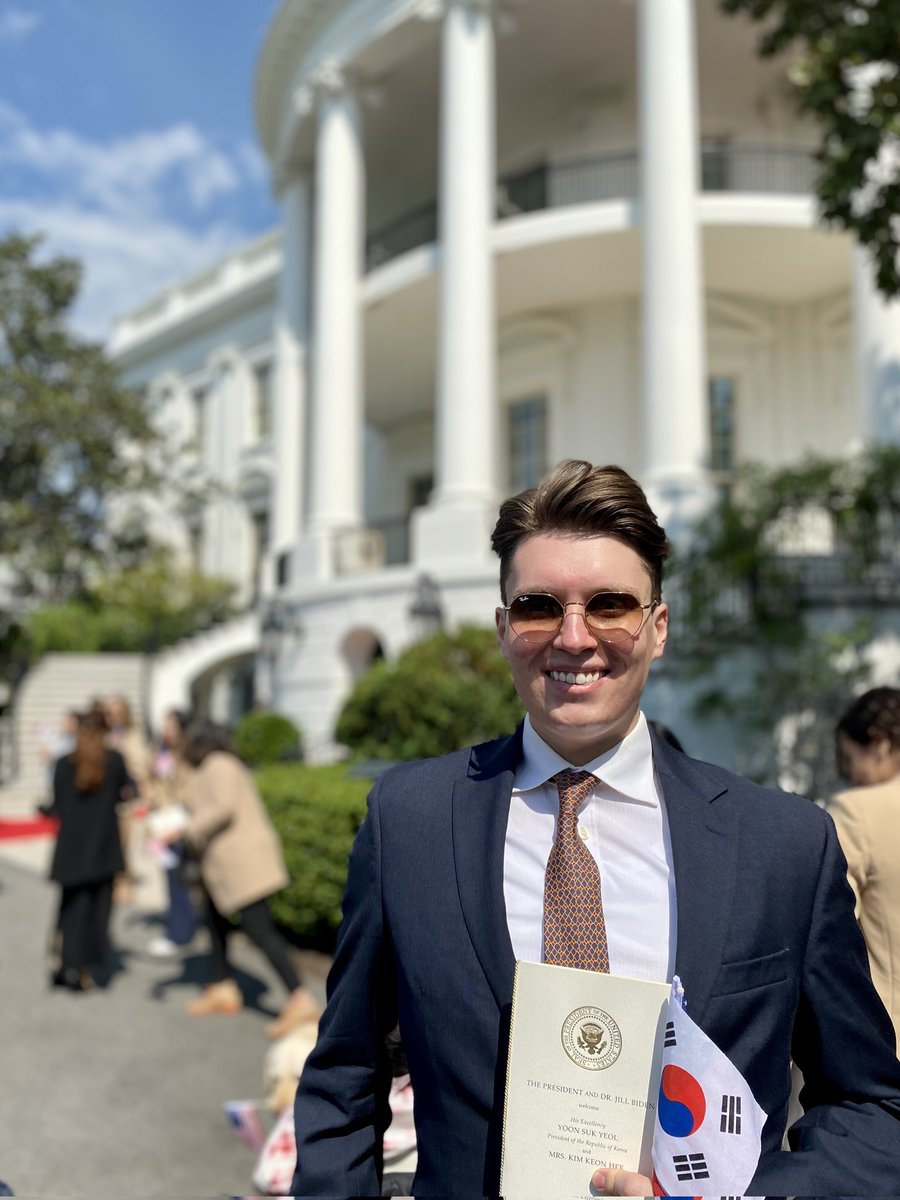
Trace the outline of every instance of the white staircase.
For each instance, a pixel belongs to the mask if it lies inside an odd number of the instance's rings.
[[[153,659],[147,692],[148,718],[153,728],[159,728],[166,711],[171,708],[188,710],[191,706],[191,688],[198,680],[210,672],[242,659],[254,658],[258,653],[260,645],[259,616],[257,612],[248,612],[228,622],[215,626],[160,651]]]
[[[0,812],[29,811],[47,798],[48,773],[41,752],[42,748],[59,735],[63,716],[70,710],[83,711],[96,699],[117,695],[124,695],[131,706],[136,722],[142,724],[146,701],[145,657],[138,654],[99,653],[95,654],[47,654],[24,678],[16,694],[13,736],[16,773],[0,787]]]
[[[137,723],[157,732],[168,708],[190,709],[192,685],[211,672],[258,654],[260,638],[258,613],[248,613],[166,648],[153,657],[136,654],[48,654],[24,677],[16,696],[12,738],[16,768],[14,776],[0,783],[0,812],[28,812],[47,798],[48,774],[40,750],[57,737],[65,712],[85,710],[94,699],[123,694],[128,699]]]

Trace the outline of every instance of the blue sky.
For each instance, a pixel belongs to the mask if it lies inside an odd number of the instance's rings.
[[[83,291],[72,320],[79,331],[92,338],[105,339],[112,317],[142,303],[167,283],[199,270],[234,247],[272,228],[279,221],[267,170],[256,139],[253,112],[253,89],[258,48],[279,0],[0,0],[0,232],[45,233],[47,250],[77,256],[85,265]]]

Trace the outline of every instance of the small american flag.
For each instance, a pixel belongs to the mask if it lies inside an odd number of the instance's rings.
[[[224,1102],[223,1108],[233,1132],[238,1139],[253,1152],[259,1152],[265,1143],[266,1137],[259,1115],[260,1100],[235,1100]]]

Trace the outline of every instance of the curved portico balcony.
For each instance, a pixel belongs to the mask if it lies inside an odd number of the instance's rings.
[[[566,206],[636,199],[640,191],[640,156],[636,149],[535,165],[530,169],[499,177],[496,193],[496,214],[499,219]],[[700,183],[703,193],[736,193],[777,196],[810,196],[814,191],[817,167],[813,153],[804,147],[707,141],[700,145]],[[407,252],[438,240],[437,201],[418,207],[367,235],[366,266],[369,271]]]

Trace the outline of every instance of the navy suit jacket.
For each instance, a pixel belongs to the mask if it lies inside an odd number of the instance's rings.
[[[350,861],[344,912],[318,1042],[303,1071],[295,1107],[298,1161],[292,1192],[301,1197],[378,1195],[390,1071],[383,1042],[398,1020],[413,1082],[419,1160],[413,1195],[469,1198],[499,1193],[500,1124],[514,964],[503,895],[503,860],[509,802],[521,751],[521,729],[515,735],[440,758],[398,766],[376,783]],[[808,800],[760,786],[681,754],[654,736],[654,757],[668,813],[677,893],[676,970],[683,982],[691,1016],[737,1065],[767,1115],[760,1166],[748,1192],[773,1195],[900,1195],[900,1066],[894,1054],[892,1025],[870,982],[865,949],[832,820]],[[803,1115],[790,1132],[793,1153],[780,1150],[787,1117],[792,1056],[804,1074]]]

